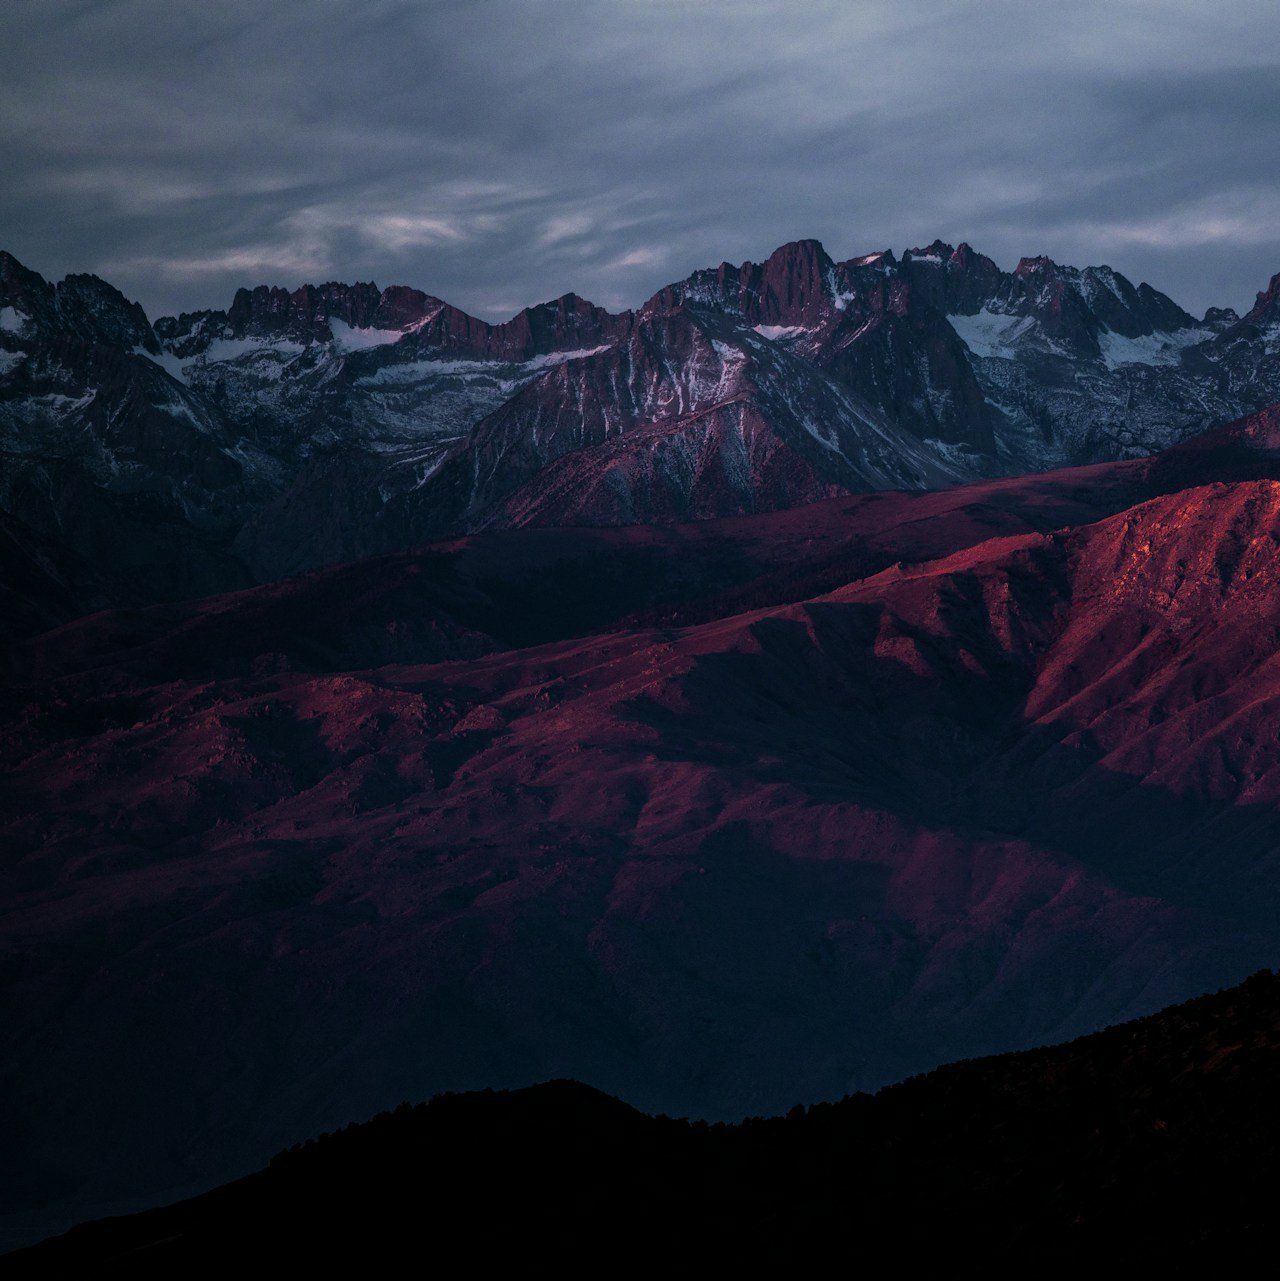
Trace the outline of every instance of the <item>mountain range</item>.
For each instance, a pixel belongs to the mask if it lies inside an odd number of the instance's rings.
[[[9,1113],[0,1134],[6,1244],[211,1187],[308,1136],[432,1093],[575,1078],[648,1111],[727,1121],[872,1090],[946,1061],[1063,1041],[1242,979],[1280,953],[1280,386],[1278,282],[1247,313],[1190,317],[1149,287],[1035,258],[1008,274],[962,245],[832,262],[815,242],[796,242],[761,264],[701,271],[621,316],[569,297],[490,326],[414,290],[367,285],[239,292],[229,309],[156,321],[93,276],[53,284],[0,256],[0,416],[5,680],[0,687],[0,1072]]]
[[[96,276],[74,275],[55,285],[0,253],[0,565],[5,566],[7,636],[29,635],[103,604],[145,604],[237,587],[483,529],[663,523],[776,510],[843,493],[910,489],[1147,454],[1280,399],[1280,274],[1244,317],[1216,308],[1197,320],[1146,283],[1136,287],[1108,267],[1077,269],[1030,257],[1008,273],[966,245],[874,253],[835,263],[814,240],[781,246],[765,263],[722,264],[664,288],[637,310],[614,315],[570,294],[492,326],[416,289],[366,284],[240,289],[227,309],[148,320],[140,308]]]

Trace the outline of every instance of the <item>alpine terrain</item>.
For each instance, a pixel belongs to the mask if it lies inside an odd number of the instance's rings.
[[[143,604],[243,586],[461,533],[532,526],[662,524],[788,508],[824,497],[872,490],[936,488],[966,480],[1144,455],[1280,399],[1280,275],[1243,319],[1222,308],[1195,319],[1157,291],[1103,267],[1078,270],[1033,257],[1007,273],[966,245],[869,254],[835,263],[814,240],[783,245],[764,264],[719,265],[664,288],[636,311],[612,315],[572,295],[524,311],[505,324],[488,325],[415,288],[366,284],[240,289],[228,309],[149,320],[141,310],[96,276],[72,276],[54,285],[0,253],[0,563],[6,567],[6,633],[23,636],[105,604]]]
[[[22,1246],[81,1221],[203,1193],[309,1137],[432,1094],[578,1080],[565,1105],[642,1144],[699,1144],[710,1184],[748,1135],[649,1121],[628,1108],[724,1123],[874,1091],[945,1062],[1062,1042],[1243,980],[1280,954],[1280,276],[1244,317],[1216,309],[1199,318],[1114,272],[1026,258],[1010,273],[962,244],[836,260],[802,240],[758,263],[701,270],[619,315],[570,295],[489,325],[415,289],[358,284],[239,290],[229,308],[155,320],[95,276],[46,280],[0,255],[0,565],[5,679],[0,685],[1,1240]],[[1000,1128],[1012,1091],[1066,1144],[1088,1109],[1055,1113],[1051,1085],[1111,1071],[1113,1036],[1056,1059],[1004,1060],[772,1125],[785,1164],[812,1141],[830,1171],[854,1148],[924,1199],[1000,1184],[998,1152],[921,1184],[893,1152],[935,1152],[913,1118],[956,1110]],[[1165,1052],[1128,1055],[1113,1103],[1142,1130],[1133,1169],[1149,1169],[1148,1129],[1176,1115],[1146,1112],[1140,1074],[1166,1072]],[[1026,1222],[1099,1224],[1098,1204],[1059,1188]],[[459,1106],[482,1128],[556,1093]],[[1230,1028],[1187,1052],[1239,1067]],[[840,1188],[876,1183],[855,1161]]]

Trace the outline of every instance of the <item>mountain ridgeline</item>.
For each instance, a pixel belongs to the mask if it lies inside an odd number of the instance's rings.
[[[404,1254],[449,1251],[505,1268],[552,1260],[560,1276],[591,1276],[625,1244],[629,1264],[822,1270],[834,1256],[899,1257],[907,1275],[919,1269],[965,1277],[1088,1265],[1103,1257],[1115,1265],[1249,1269],[1269,1251],[1275,1195],[1274,1139],[1280,1120],[1280,979],[1261,971],[1242,985],[1062,1046],[947,1066],[880,1092],[727,1127],[648,1116],[587,1087],[561,1080],[521,1091],[442,1096],[284,1151],[260,1172],[194,1200],[130,1217],[91,1223],[6,1261],[12,1276],[165,1276],[238,1265],[367,1269]]]
[[[829,496],[874,490],[934,488],[974,479],[1148,454],[1280,398],[1280,276],[1245,317],[1217,308],[1197,320],[1157,291],[1104,267],[1079,270],[1031,257],[1008,273],[966,245],[875,253],[835,263],[814,240],[783,245],[765,263],[722,264],[664,288],[636,311],[613,315],[571,294],[490,325],[416,289],[367,284],[241,289],[228,308],[148,321],[141,309],[95,276],[71,276],[55,286],[0,253],[0,548],[9,636],[27,635],[101,605],[151,603],[236,587],[482,529],[668,523],[781,509]]]

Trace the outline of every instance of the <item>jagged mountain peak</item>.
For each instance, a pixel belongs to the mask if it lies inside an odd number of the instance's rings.
[[[0,297],[9,302],[44,295],[52,295],[52,286],[39,274],[28,268],[9,252],[0,250]]]
[[[791,271],[796,269],[822,271],[834,264],[821,241],[815,238],[802,238],[779,245],[762,264],[767,272],[781,270]]]
[[[5,316],[0,332],[6,339],[23,334],[33,324],[43,330],[56,320],[55,289],[39,274],[27,268],[11,254],[0,250],[0,308]]]
[[[522,312],[536,313],[549,312],[560,314],[576,314],[583,311],[608,313],[606,309],[597,307],[594,303],[571,290],[554,298],[523,308]]]
[[[161,349],[142,305],[130,300],[111,284],[92,274],[72,274],[63,279],[55,288],[55,304],[67,327],[83,337],[87,337],[127,350],[138,347],[155,354]]]
[[[1016,266],[1013,274],[1021,278],[1041,277],[1048,278],[1058,278],[1062,273],[1063,269],[1048,255],[1022,256]]]
[[[1203,326],[1216,330],[1222,330],[1230,327],[1238,323],[1240,319],[1239,314],[1232,307],[1210,307],[1205,311],[1202,321]]]
[[[509,320],[496,325],[474,320],[449,307],[440,317],[453,316],[472,336],[483,336],[485,354],[502,359],[526,361],[570,350],[590,349],[623,340],[632,330],[636,318],[632,312],[613,313],[574,292],[522,309]]]
[[[909,260],[917,262],[924,262],[936,265],[949,262],[953,257],[956,251],[953,246],[939,239],[935,239],[930,245],[924,248],[912,248],[904,251],[904,261]]]
[[[769,323],[796,323],[816,318],[819,313],[828,311],[831,305],[830,277],[835,264],[818,240],[808,239],[788,243],[774,251],[759,270],[758,278],[753,280],[760,302],[763,319],[767,314]]]
[[[144,309],[102,278],[88,273],[71,273],[55,285],[8,253],[0,250],[0,305],[7,313],[4,330],[13,336],[31,340],[61,335],[131,351],[139,347],[154,355],[160,348]]]
[[[310,346],[337,343],[341,348],[383,346],[408,337],[414,355],[437,350],[472,358],[523,361],[568,347],[617,340],[629,330],[633,313],[613,314],[572,292],[521,310],[508,321],[491,325],[432,295],[403,284],[380,289],[374,282],[329,282],[291,290],[263,285],[238,289],[229,310],[186,313],[157,321],[157,330],[166,347],[183,359],[203,353],[217,339],[257,339]]]
[[[817,239],[801,239],[781,245],[760,264],[749,260],[737,265],[724,261],[716,268],[700,269],[658,291],[641,307],[641,314],[657,314],[691,306],[729,312],[740,316],[749,324],[784,326],[818,323],[832,313],[834,293],[832,280],[835,264]]]
[[[911,282],[914,296],[952,317],[975,316],[984,311],[999,316],[1024,316],[1036,319],[1038,328],[1020,334],[1027,341],[1038,340],[1045,350],[1059,350],[1091,359],[1104,358],[1098,339],[1107,333],[1133,338],[1196,328],[1198,322],[1169,298],[1145,283],[1135,287],[1123,274],[1106,264],[1080,268],[1063,264],[1045,254],[1021,258],[1012,272],[1003,271],[993,259],[975,250],[967,241],[955,247],[939,238],[925,247],[906,250],[898,266]]]
[[[956,267],[968,269],[974,266],[989,266],[998,270],[994,260],[977,250],[971,244],[962,241],[951,254],[950,260]]]
[[[312,320],[340,319],[354,328],[376,327],[395,318],[407,327],[447,307],[473,324],[486,324],[437,297],[407,285],[393,285],[381,290],[374,282],[333,282],[316,285],[306,284],[294,290],[265,285],[238,289],[226,317],[233,330],[257,326],[269,329],[302,321],[304,328]],[[519,325],[526,320],[541,317],[611,317],[615,315],[572,291],[522,309],[509,320],[489,327],[496,330]],[[321,330],[316,336],[321,342],[326,337]]]
[[[340,282],[328,282],[318,286],[308,284],[291,291],[278,287],[261,286],[238,289],[225,316],[228,336],[234,338],[285,336],[304,343],[329,341],[332,335],[329,321],[336,320],[358,329],[373,327],[382,301],[383,292],[374,282],[360,282],[350,285]],[[424,316],[431,302],[425,294],[401,287],[396,296],[401,312],[414,319]]]
[[[1257,294],[1254,306],[1244,318],[1244,322],[1255,325],[1273,324],[1280,321],[1280,272],[1271,277],[1267,288]]]

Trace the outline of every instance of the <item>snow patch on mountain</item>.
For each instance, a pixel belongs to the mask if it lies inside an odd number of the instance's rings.
[[[357,386],[400,386],[436,378],[453,377],[465,379],[478,377],[493,379],[500,377],[502,381],[518,385],[547,369],[598,354],[609,349],[607,344],[591,348],[555,352],[517,363],[492,360],[456,360],[444,358],[430,358],[387,365],[357,379]]]
[[[836,311],[843,312],[850,303],[856,301],[857,293],[840,289],[837,282],[834,270],[829,270],[826,277],[826,282],[832,305]],[[853,265],[865,265],[872,266],[884,258],[884,253],[869,255],[862,259],[853,260]],[[881,265],[879,269],[887,274],[888,267]]]
[[[185,363],[189,367],[191,363],[204,364],[215,364],[239,361],[246,357],[265,357],[278,360],[281,356],[291,358],[307,350],[303,344],[288,339],[249,336],[237,339],[221,337],[214,339],[200,356]]]
[[[516,367],[498,362],[479,360],[457,360],[428,358],[383,366],[369,374],[363,375],[356,380],[357,386],[402,386],[435,378],[452,377],[467,378],[481,376],[491,379]]]
[[[158,353],[152,353],[138,345],[133,350],[133,355],[145,357],[160,367],[173,378],[184,385],[189,385],[187,377],[183,366],[192,362],[186,361],[169,351],[162,351]]]
[[[12,306],[6,306],[0,309],[0,330],[13,333],[21,333],[30,320],[29,316]]]
[[[206,430],[206,424],[195,414],[190,405],[180,401],[169,401],[157,404],[156,408],[174,417],[187,421],[194,427],[202,432]]]
[[[688,409],[694,410],[707,403],[716,404],[737,395],[740,389],[739,377],[748,359],[747,353],[740,348],[712,339],[712,346],[720,362],[720,369],[713,385],[708,386],[705,380],[696,377],[689,382]]]
[[[1040,328],[1034,316],[1017,316],[993,312],[985,308],[973,315],[951,315],[947,318],[961,339],[973,354],[979,357],[1012,359],[1016,347]]]
[[[75,397],[53,392],[43,394],[31,397],[28,403],[40,411],[61,415],[88,408],[97,397],[98,388],[91,388]]]
[[[348,352],[393,344],[403,339],[405,331],[354,327],[337,318],[330,318],[329,325],[335,349],[344,354]]]
[[[603,344],[596,347],[550,353],[533,359],[524,363],[523,367],[535,370],[546,368],[593,356],[609,349],[610,344]]]
[[[1157,333],[1131,338],[1108,331],[1101,332],[1098,339],[1104,362],[1111,369],[1132,364],[1159,365],[1178,365],[1182,349],[1213,337],[1212,331],[1207,329],[1190,329],[1172,333]]]
[[[808,332],[805,326],[754,325],[755,332],[772,341],[786,340]]]

